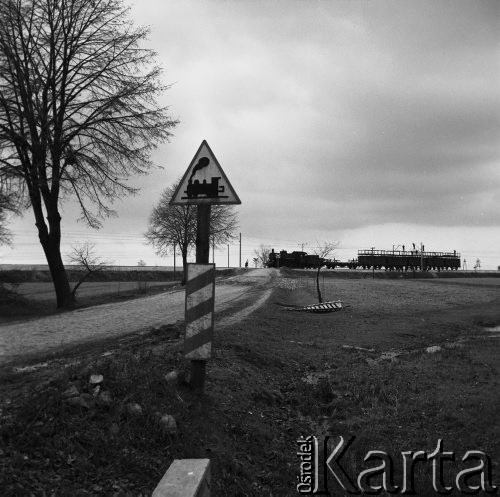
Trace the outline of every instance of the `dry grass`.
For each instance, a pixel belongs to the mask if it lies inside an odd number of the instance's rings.
[[[425,346],[451,344],[463,335],[480,333],[480,323],[499,324],[500,312],[492,289],[447,289],[423,282],[408,288],[394,281],[372,282],[333,281],[335,294],[328,297],[345,299],[352,306],[343,312],[324,315],[289,312],[272,302],[305,305],[314,301],[314,293],[292,283],[276,289],[273,300],[240,324],[216,332],[216,357],[209,363],[205,397],[199,398],[183,386],[171,388],[162,376],[173,369],[185,369],[175,327],[80,354],[78,364],[64,369],[60,361],[34,374],[4,376],[0,462],[2,495],[76,495],[129,496],[149,495],[174,458],[209,457],[213,464],[213,494],[217,496],[294,496],[299,464],[295,440],[301,435],[357,437],[348,461],[348,470],[356,473],[367,450],[385,450],[396,458],[401,450],[433,450],[441,437],[447,450],[454,450],[460,458],[469,449],[484,450],[496,464],[500,459],[499,433],[500,405],[498,366],[499,339],[474,339],[461,348],[444,348],[436,354],[425,353]],[[114,400],[112,407],[86,409],[68,406],[60,396],[70,383],[85,391],[90,373],[100,373]],[[180,430],[177,436],[164,435],[158,425],[157,412],[175,415]],[[417,469],[417,496],[433,495],[425,468]],[[141,418],[130,417],[125,406],[135,401],[145,408]],[[404,352],[393,360],[378,360],[388,349]],[[499,469],[497,464],[492,468],[497,479]],[[345,344],[369,350],[346,348]]]

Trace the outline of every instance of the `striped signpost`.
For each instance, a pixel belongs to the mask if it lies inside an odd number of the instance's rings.
[[[211,356],[211,348],[213,337],[214,309],[215,283],[215,264],[187,264],[187,271],[186,292],[185,307],[185,331],[184,350],[186,358],[192,360],[208,360]]]
[[[211,356],[214,314],[215,264],[208,264],[210,243],[210,225],[211,205],[222,205],[241,204],[240,200],[210,148],[204,139],[173,194],[170,205],[197,205],[196,260],[196,264],[188,264],[186,279],[186,296],[185,319],[186,326],[184,347],[186,358],[191,360],[191,386],[196,390],[203,392],[205,378],[206,362]]]

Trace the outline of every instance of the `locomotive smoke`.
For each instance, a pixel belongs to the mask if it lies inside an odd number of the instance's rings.
[[[192,179],[195,174],[200,170],[208,166],[210,162],[210,161],[207,157],[203,157],[199,159],[198,163],[194,166],[193,170],[189,179],[190,183]]]

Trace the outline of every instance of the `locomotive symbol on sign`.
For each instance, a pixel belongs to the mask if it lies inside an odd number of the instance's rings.
[[[211,160],[207,157],[201,157],[193,169],[188,182],[186,190],[183,192],[188,196],[182,196],[181,199],[190,199],[206,197],[213,198],[228,198],[228,195],[219,195],[225,192],[225,188],[223,185],[219,185],[220,176],[211,177],[211,181],[209,184],[205,178],[201,183],[197,178],[193,182],[193,178],[198,171],[209,166]]]
[[[214,198],[228,198],[228,196],[219,195],[219,193],[224,193],[224,186],[219,186],[220,177],[211,177],[211,183],[207,183],[205,179],[201,184],[198,179],[193,182],[189,179],[187,188],[185,192],[187,196],[182,196],[181,199],[189,199],[205,197]]]
[[[241,202],[228,180],[221,167],[211,150],[206,141],[204,140],[179,184],[175,192],[170,203],[174,205],[183,204],[240,204]]]

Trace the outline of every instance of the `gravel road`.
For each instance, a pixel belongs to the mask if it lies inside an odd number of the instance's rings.
[[[184,319],[184,290],[175,290],[147,297],[122,302],[90,307],[34,320],[24,321],[0,326],[0,365],[28,354],[54,351],[64,346],[133,333],[147,328],[169,324]],[[241,275],[219,280],[216,285],[215,313],[235,307],[235,311],[221,321],[220,325],[230,324],[245,317],[265,302],[271,293],[270,284],[272,276],[278,273],[273,269],[255,269]],[[246,306],[242,303],[250,300],[250,304]]]

